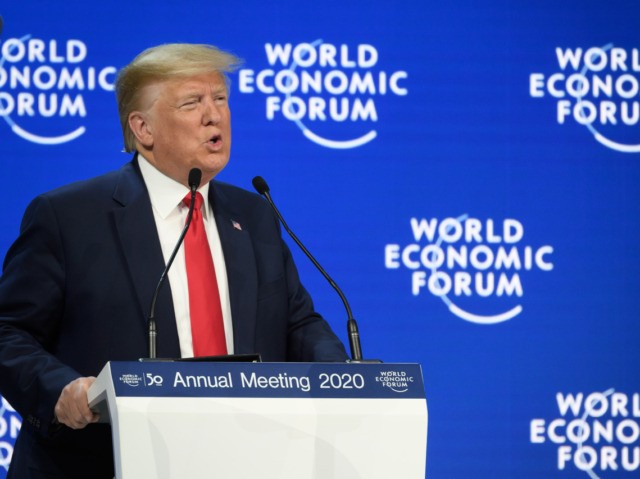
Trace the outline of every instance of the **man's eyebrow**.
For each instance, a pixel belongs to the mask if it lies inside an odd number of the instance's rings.
[[[222,92],[226,92],[227,90],[226,85],[215,85],[210,88],[210,92],[217,94]]]
[[[180,98],[186,98],[202,96],[204,92],[200,89],[193,88],[195,89],[191,89],[184,92],[179,95]]]

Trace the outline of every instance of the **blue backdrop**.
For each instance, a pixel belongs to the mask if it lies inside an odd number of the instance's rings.
[[[640,468],[639,419],[640,261],[640,4],[637,0],[493,1],[255,1],[214,3],[195,0],[175,2],[53,2],[5,2],[0,9],[5,24],[0,39],[0,203],[0,258],[15,238],[24,207],[37,193],[119,167],[125,162],[113,90],[114,73],[146,47],[169,42],[211,43],[239,55],[245,62],[232,79],[233,150],[231,162],[218,178],[251,189],[251,177],[263,175],[287,220],[345,291],[360,325],[364,354],[391,362],[420,362],[423,368],[429,411],[427,470],[429,479],[484,478],[634,478]],[[296,250],[298,268],[319,309],[346,342],[345,315],[338,297]],[[6,403],[0,408],[0,478],[4,477],[20,419]]]

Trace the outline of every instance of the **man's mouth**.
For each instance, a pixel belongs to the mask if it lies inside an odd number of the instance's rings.
[[[215,135],[211,137],[209,141],[210,144],[215,145],[219,144],[221,141],[221,135]]]

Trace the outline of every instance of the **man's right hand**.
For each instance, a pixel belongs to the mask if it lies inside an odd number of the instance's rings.
[[[71,382],[65,386],[54,408],[55,416],[59,423],[63,424],[73,429],[81,429],[92,423],[98,422],[100,416],[95,413],[89,408],[87,396],[87,392],[89,388],[95,381],[96,377],[81,377]]]

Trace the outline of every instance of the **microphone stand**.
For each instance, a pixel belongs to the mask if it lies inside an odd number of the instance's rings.
[[[367,360],[363,359],[359,333],[357,323],[353,316],[351,309],[345,296],[342,291],[335,282],[302,243],[288,226],[286,222],[273,201],[270,194],[269,188],[265,180],[261,176],[253,177],[252,183],[257,192],[265,198],[289,235],[329,283],[337,293],[342,301],[347,313],[347,332],[351,354],[351,358],[350,362],[359,363],[380,363],[383,361],[377,360]]]
[[[189,172],[188,182],[191,192],[191,200],[186,222],[176,245],[159,280],[152,298],[148,320],[148,359],[155,360],[156,358],[157,328],[155,318],[155,307],[159,292],[167,277],[170,268],[189,228],[193,215],[195,203],[195,196],[201,180],[202,174],[200,169],[194,168]]]

